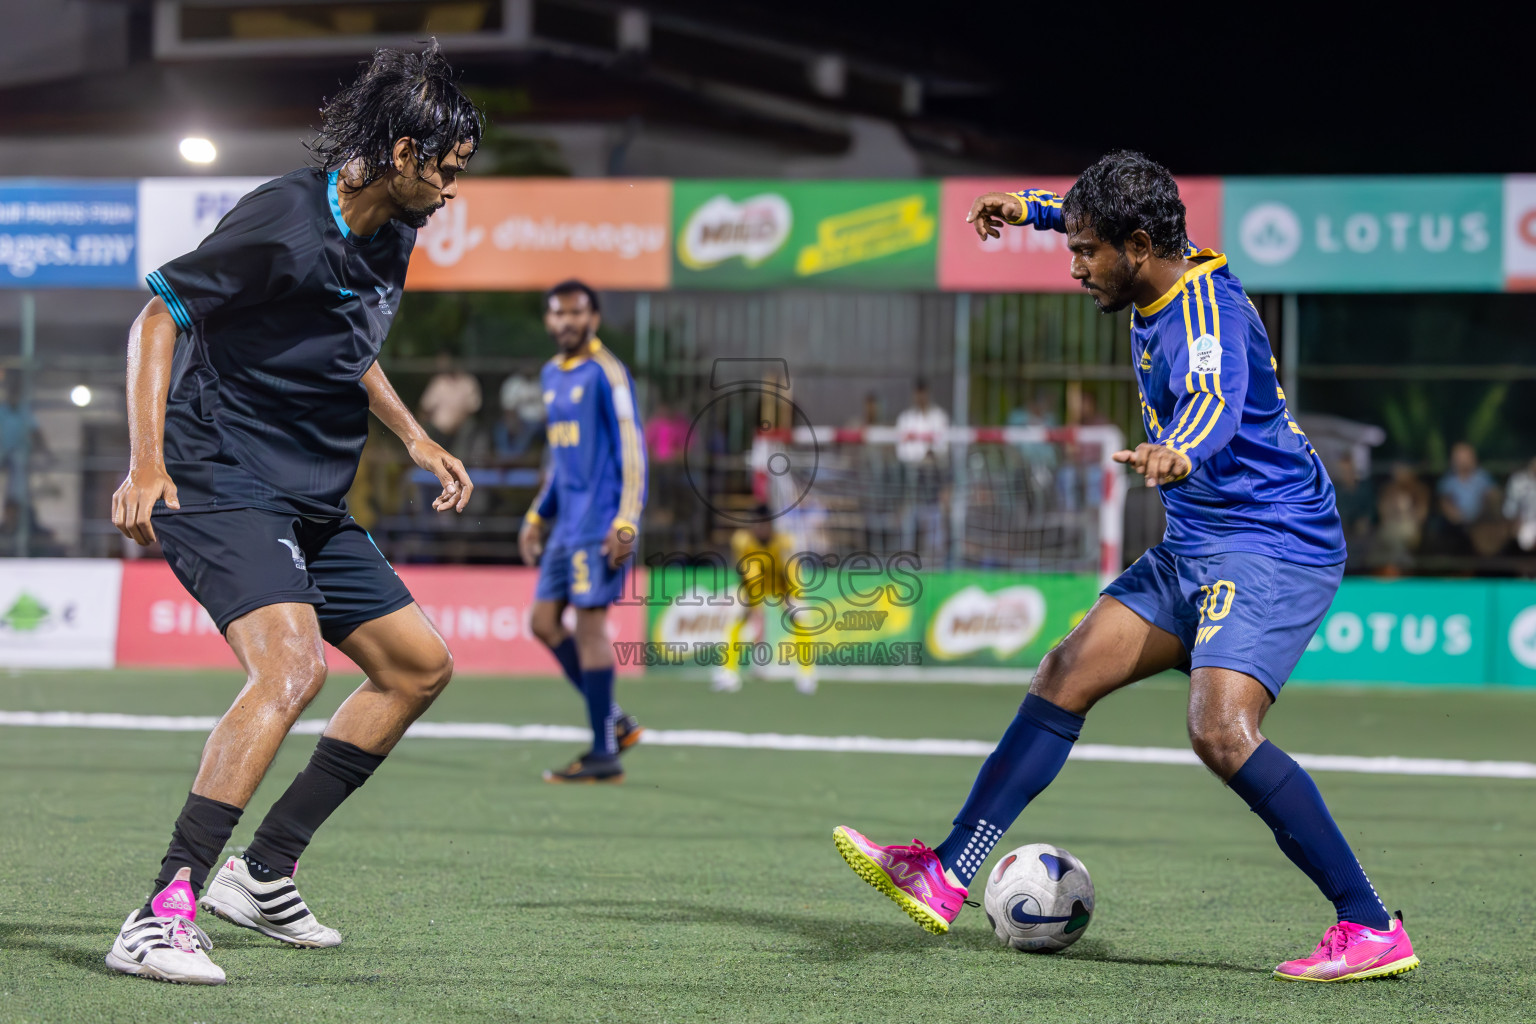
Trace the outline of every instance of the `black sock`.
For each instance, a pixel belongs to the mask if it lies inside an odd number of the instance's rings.
[[[189,792],[188,798],[174,826],[172,839],[150,894],[150,899],[167,886],[181,867],[191,868],[190,882],[195,893],[199,892],[242,815],[242,809]]]
[[[384,760],[384,756],[371,754],[352,744],[322,736],[318,742],[309,763],[273,806],[258,828],[248,850],[248,863],[253,859],[278,876],[292,876],[299,858],[307,847],[315,831],[351,793],[365,782]]]
[[[282,873],[275,870],[260,860],[254,857],[247,851],[242,857],[252,877],[261,883],[270,883],[284,877]]]

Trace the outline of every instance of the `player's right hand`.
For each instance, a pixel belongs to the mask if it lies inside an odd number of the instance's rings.
[[[1006,224],[1017,224],[1024,215],[1024,206],[1019,197],[1005,193],[994,192],[981,195],[975,201],[967,217],[967,222],[972,223],[979,237],[984,240],[1001,237],[1001,228]]]
[[[542,524],[533,522],[525,519],[519,531],[518,538],[519,553],[525,565],[532,566],[538,566],[544,547],[544,529]]]
[[[153,544],[156,539],[151,523],[151,516],[156,502],[163,498],[167,508],[180,509],[176,487],[162,463],[147,467],[133,466],[112,497],[112,522],[126,536],[141,545]]]

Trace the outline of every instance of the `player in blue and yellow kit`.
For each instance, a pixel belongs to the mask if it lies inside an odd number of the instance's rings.
[[[543,773],[547,782],[619,782],[624,777],[618,754],[639,740],[641,727],[613,701],[614,656],[607,632],[607,607],[621,596],[628,560],[633,551],[646,490],[646,462],[631,378],[622,363],[595,338],[601,315],[596,292],[574,279],[554,286],[545,297],[545,325],[560,351],[544,368],[541,377],[551,458],[544,484],[519,533],[523,561],[541,566],[532,619],[533,632],[552,650],[569,680],[585,698],[593,733],[593,748],[566,768]],[[577,609],[574,636],[563,627],[562,616],[568,603]]]
[[[936,848],[880,846],[841,826],[834,838],[848,864],[932,932],[947,931],[976,872],[1022,810],[1060,772],[1090,708],[1105,695],[1140,679],[1175,667],[1192,675],[1187,728],[1197,755],[1272,828],[1281,849],[1334,903],[1338,919],[1310,956],[1279,965],[1276,978],[1332,982],[1399,974],[1419,964],[1401,921],[1390,918],[1306,771],[1259,732],[1263,718],[1324,617],[1341,579],[1346,550],[1331,484],[1320,461],[1286,409],[1264,327],[1222,254],[1192,248],[1185,235],[1185,209],[1169,171],[1138,153],[1109,154],[1088,170],[1064,198],[1041,190],[982,195],[968,217],[982,237],[998,237],[1003,222],[1066,232],[1072,273],[1106,313],[1132,305],[1133,352],[1148,441],[1114,456],[1160,489],[1168,523],[1165,537],[1108,587],[1084,620],[1042,661],[1019,713],[982,769],[949,837]]]

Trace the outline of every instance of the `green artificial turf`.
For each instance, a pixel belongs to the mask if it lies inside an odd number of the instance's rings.
[[[549,787],[538,775],[578,751],[573,744],[407,739],[370,783],[331,818],[304,859],[298,882],[315,913],[347,938],[338,950],[294,951],[216,920],[205,921],[230,984],[206,990],[118,977],[101,964],[116,928],[152,879],[204,739],[198,734],[0,727],[0,1021],[296,1022],[671,1021],[1136,1021],[1529,1021],[1536,1017],[1536,782],[1317,773],[1319,784],[1389,908],[1402,907],[1424,967],[1396,980],[1341,986],[1284,984],[1269,977],[1275,962],[1311,951],[1332,912],[1244,806],[1200,768],[1073,762],[1012,830],[998,851],[1040,840],[1068,847],[1089,866],[1098,890],[1098,911],[1083,940],[1062,956],[1028,956],[997,946],[980,911],[965,910],[948,937],[932,938],[851,873],[834,851],[829,831],[844,822],[884,842],[941,840],[978,767],[970,758],[642,747],[628,755],[629,779],[622,787]],[[1023,693],[1017,686],[825,684],[816,698],[799,697],[788,683],[750,684],[741,695],[711,695],[699,681],[620,684],[624,704],[654,727],[995,740]],[[1531,760],[1536,754],[1536,692],[1294,689],[1271,712],[1267,733],[1292,752]],[[0,709],[218,714],[238,683],[224,673],[22,673],[0,678]],[[580,724],[583,709],[562,681],[457,680],[429,715],[435,721]],[[1162,679],[1108,699],[1090,717],[1084,742],[1183,746],[1183,688]],[[312,736],[288,742],[233,840],[240,845],[309,754]],[[357,680],[335,678],[309,716],[324,716]]]

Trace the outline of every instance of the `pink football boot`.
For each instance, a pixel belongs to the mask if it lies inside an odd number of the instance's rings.
[[[834,841],[842,857],[858,875],[899,905],[915,921],[932,934],[945,934],[964,903],[968,890],[950,885],[943,867],[934,851],[915,839],[913,846],[879,846],[852,828],[840,826],[834,829]]]
[[[1341,922],[1328,928],[1319,944],[1309,957],[1282,963],[1274,970],[1274,977],[1283,980],[1317,982],[1337,982],[1386,977],[1401,974],[1416,968],[1420,964],[1399,915],[1387,930],[1377,931],[1355,923]]]

